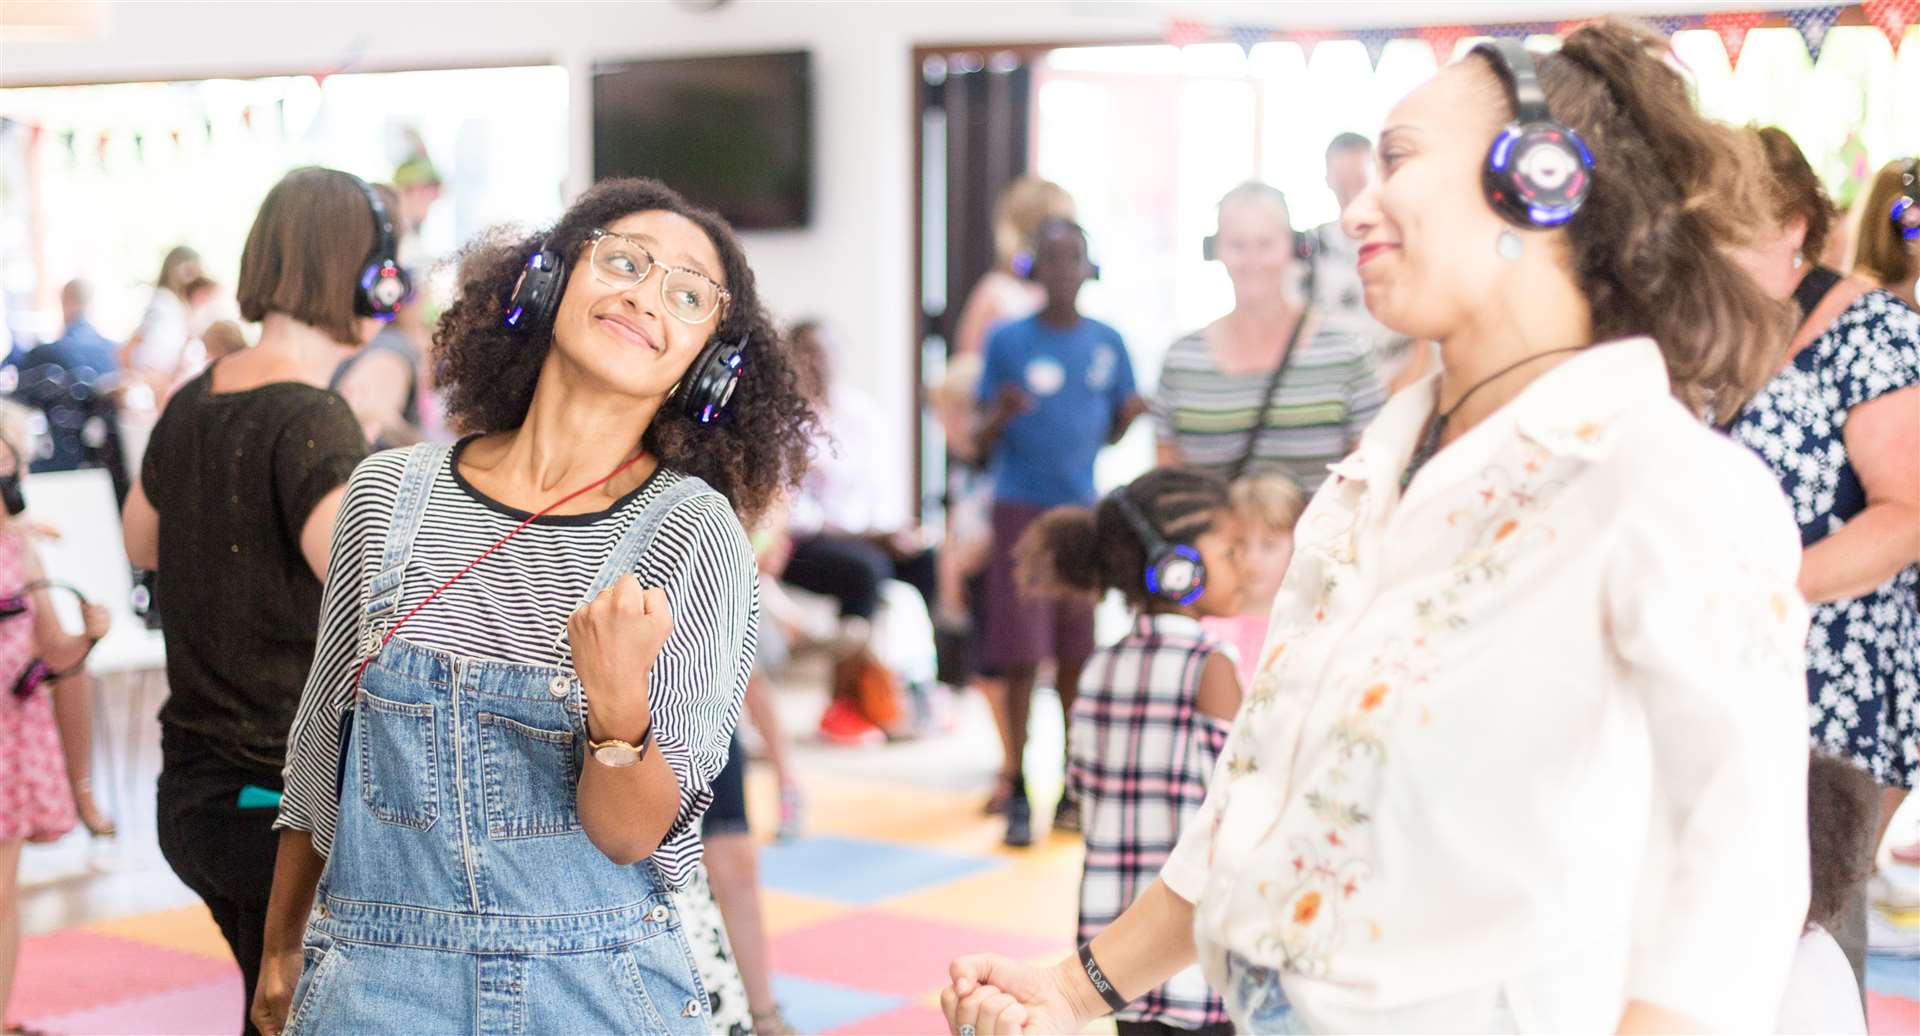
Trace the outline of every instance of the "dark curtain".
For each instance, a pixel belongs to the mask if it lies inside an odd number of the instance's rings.
[[[922,130],[919,197],[921,278],[915,283],[922,365],[936,363],[951,351],[951,341],[970,291],[994,263],[992,216],[995,201],[1007,184],[1028,171],[1032,73],[1023,54],[956,51],[923,53],[918,122]],[[928,424],[920,424],[919,479],[923,507],[940,507],[946,495],[946,463],[925,446]],[[944,220],[928,210],[944,196]],[[935,150],[944,151],[944,161],[927,160]],[[945,284],[943,292],[930,291],[929,281]],[[930,113],[944,114],[944,124],[928,117]],[[924,139],[927,133],[939,133],[938,141]],[[935,237],[943,224],[944,241]]]

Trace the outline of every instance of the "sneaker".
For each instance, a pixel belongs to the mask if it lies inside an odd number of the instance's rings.
[[[779,821],[776,833],[776,841],[789,841],[801,836],[803,830],[804,800],[801,790],[795,783],[783,782],[779,789]]]
[[[855,706],[843,700],[835,700],[828,705],[820,720],[819,732],[822,739],[835,744],[863,746],[883,744],[887,740],[886,735],[880,728],[865,718]]]
[[[1056,808],[1053,819],[1053,831],[1067,833],[1078,833],[1082,830],[1079,804],[1076,798],[1064,795]]]
[[[1004,841],[1005,846],[1020,848],[1029,847],[1033,842],[1031,805],[1025,795],[1021,794],[1010,799],[1007,809],[1007,825]]]

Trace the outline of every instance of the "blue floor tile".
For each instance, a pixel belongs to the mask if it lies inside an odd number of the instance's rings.
[[[763,849],[760,868],[765,887],[853,905],[867,905],[1007,865],[995,858],[964,855],[885,842],[837,836],[822,836],[771,845]]]
[[[1920,958],[1902,957],[1876,953],[1868,955],[1866,985],[1870,991],[1884,995],[1920,1000]]]
[[[788,1022],[800,1033],[818,1033],[854,1024],[866,1018],[892,1010],[907,1003],[907,999],[789,976],[775,975],[772,980],[774,994]]]

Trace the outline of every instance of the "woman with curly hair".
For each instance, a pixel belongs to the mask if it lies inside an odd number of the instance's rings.
[[[1488,43],[1412,92],[1390,112],[1377,150],[1381,176],[1344,210],[1370,311],[1393,331],[1441,343],[1443,369],[1397,393],[1305,509],[1259,665],[1201,805],[1151,886],[1077,954],[1045,968],[988,955],[954,961],[943,1006],[960,1036],[1070,1031],[1139,997],[1197,959],[1240,1031],[1607,1032],[1770,1031],[1808,905],[1803,605],[1795,589],[1800,544],[1790,512],[1764,464],[1699,420],[1704,411],[1730,415],[1766,379],[1786,333],[1771,304],[1721,249],[1747,235],[1765,170],[1752,142],[1698,114],[1659,34],[1617,21],[1572,32],[1558,52],[1534,60],[1514,41]]]
[[[655,181],[625,179],[596,184],[542,236],[494,235],[468,247],[457,298],[436,329],[437,378],[464,438],[451,448],[426,444],[377,454],[354,471],[335,530],[317,650],[289,743],[280,846],[255,1017],[263,1031],[708,1031],[710,1004],[672,894],[698,878],[700,818],[725,759],[754,653],[758,610],[754,561],[742,528],[804,472],[812,420],[730,227]]]

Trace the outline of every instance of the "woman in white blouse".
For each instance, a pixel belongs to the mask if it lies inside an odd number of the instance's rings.
[[[1806,909],[1804,606],[1795,589],[1800,542],[1786,503],[1763,465],[1699,421],[1701,412],[1729,413],[1764,380],[1787,329],[1718,246],[1744,239],[1764,176],[1750,142],[1698,116],[1659,36],[1633,24],[1582,28],[1539,64],[1511,51],[1477,51],[1412,93],[1390,114],[1378,148],[1381,178],[1346,210],[1370,310],[1394,331],[1441,343],[1445,369],[1395,396],[1305,511],[1257,674],[1203,808],[1153,887],[1078,955],[1043,969],[988,955],[956,960],[942,1004],[959,1036],[1073,1031],[1198,959],[1243,1031],[1762,1031],[1773,1023]],[[1506,123],[1551,117],[1566,125],[1508,140]]]

